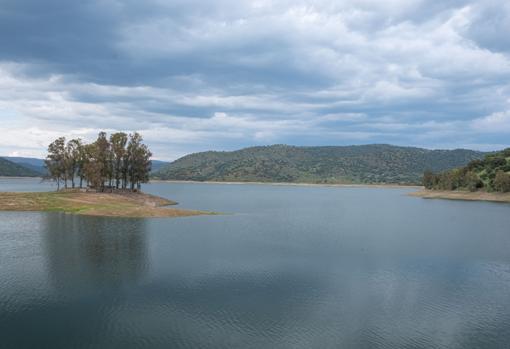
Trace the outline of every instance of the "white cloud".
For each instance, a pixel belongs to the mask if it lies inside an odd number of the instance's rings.
[[[100,130],[140,130],[157,151],[156,157],[169,159],[186,152],[267,143],[345,144],[351,142],[376,142],[425,145],[470,144],[485,148],[492,144],[505,144],[503,139],[488,140],[486,134],[508,135],[510,131],[507,108],[510,97],[510,48],[507,37],[493,34],[510,26],[510,6],[495,0],[452,0],[443,2],[391,0],[387,1],[365,0],[335,1],[329,0],[239,1],[221,0],[213,2],[150,0],[141,4],[126,2],[123,6],[92,2],[87,8],[99,18],[107,17],[97,35],[83,36],[82,42],[63,41],[55,46],[34,47],[27,58],[19,50],[41,36],[11,38],[0,54],[0,128],[6,136],[0,143],[0,152],[40,153],[38,148],[57,135],[79,135],[90,139]],[[68,26],[85,19],[65,19]],[[58,36],[60,32],[44,32],[47,37]],[[37,13],[43,22],[45,13]]]
[[[480,132],[503,133],[510,133],[510,111],[504,111],[502,112],[497,112],[484,117],[473,120],[471,126],[475,131]]]

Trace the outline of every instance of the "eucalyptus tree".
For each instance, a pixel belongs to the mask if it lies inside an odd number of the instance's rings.
[[[147,146],[142,143],[143,139],[141,135],[135,132],[136,133],[130,135],[127,149],[129,166],[128,167],[128,173],[130,185],[130,189],[134,191],[135,187],[140,190],[141,183],[147,183],[149,179],[149,175],[151,168],[151,163],[150,159],[152,154]]]
[[[123,169],[125,160],[126,152],[127,154],[126,147],[128,139],[127,133],[119,132],[111,135],[110,137],[111,151],[113,155],[113,176],[115,180],[115,188],[119,189],[121,179],[123,178]]]
[[[97,142],[93,142],[95,143],[85,145],[84,148],[85,158],[83,170],[84,176],[87,182],[87,186],[89,186],[98,189],[102,189],[104,184],[103,179],[101,175],[102,171],[102,164],[98,157],[98,151]]]
[[[67,189],[67,183],[70,179],[72,187],[76,187],[75,178],[80,177],[80,189],[83,185],[83,180],[87,181],[87,186],[103,192],[107,185],[111,188],[121,188],[140,189],[142,183],[148,182],[151,168],[151,159],[152,154],[139,133],[127,134],[122,132],[114,133],[108,138],[106,132],[100,132],[96,140],[90,144],[85,144],[79,139],[71,139],[67,144],[64,137],[59,138],[48,146],[48,155],[45,162],[51,179],[57,182],[58,191],[62,181]]]
[[[95,142],[95,158],[97,163],[95,166],[97,170],[101,180],[100,187],[103,192],[105,187],[105,182],[109,177],[111,172],[110,146],[110,144],[105,132],[100,132],[96,141]]]
[[[47,168],[50,178],[57,183],[57,190],[61,189],[60,188],[60,182],[65,178],[64,175],[66,171],[65,162],[65,137],[59,137],[48,146],[48,154],[45,160],[45,167]]]
[[[66,180],[68,177],[71,181],[72,188],[75,188],[75,177],[77,176],[80,164],[80,155],[82,144],[80,139],[72,139],[67,142],[65,150],[65,156]]]

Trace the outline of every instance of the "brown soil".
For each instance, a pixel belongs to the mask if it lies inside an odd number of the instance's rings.
[[[24,193],[16,193],[10,192],[4,193],[0,193],[0,210],[9,211],[58,211],[83,215],[117,217],[176,217],[200,215],[213,213],[201,211],[172,208],[165,206],[178,204],[176,202],[156,196],[143,193],[103,193],[72,191],[62,191],[60,192]]]
[[[463,191],[447,191],[425,190],[420,191],[411,193],[408,195],[430,199],[443,199],[456,200],[479,201],[486,201],[497,202],[510,203],[510,193],[490,193],[482,191],[473,192]]]

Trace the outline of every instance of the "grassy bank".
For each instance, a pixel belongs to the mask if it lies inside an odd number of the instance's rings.
[[[443,199],[456,200],[479,201],[488,201],[495,202],[510,203],[510,193],[503,193],[478,191],[474,192],[464,191],[450,191],[428,190],[420,190],[422,191],[413,192],[408,195],[430,199]]]
[[[210,213],[202,211],[180,209],[164,207],[170,205],[175,205],[175,202],[159,197],[147,194],[139,193],[93,193],[74,191],[63,191],[59,192],[42,192],[28,193],[10,192],[0,193],[0,211],[30,211],[63,212],[84,215],[114,217],[177,217],[201,215]]]

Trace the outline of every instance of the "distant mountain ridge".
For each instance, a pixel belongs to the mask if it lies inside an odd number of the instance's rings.
[[[319,183],[382,183],[405,184],[421,184],[423,173],[427,170],[438,172],[466,165],[470,161],[483,158],[486,153],[464,149],[448,150],[433,150],[411,147],[403,147],[384,144],[354,146],[328,146],[306,147],[283,145],[259,146],[228,152],[209,151],[187,155],[160,169],[153,176],[160,179],[169,180],[218,181],[238,181],[243,182],[258,181],[262,182]]]
[[[0,176],[15,177],[37,177],[42,175],[38,172],[30,168],[28,168],[14,162],[8,160],[4,158],[0,157]]]
[[[43,176],[47,174],[47,169],[45,168],[45,164],[43,159],[27,157],[19,157],[3,156],[5,157],[0,157],[8,161],[21,166],[22,167],[30,170],[38,174],[34,176]],[[156,160],[152,160],[152,172],[154,172],[169,164],[169,162],[162,161]],[[5,174],[4,175],[0,174],[0,176],[10,176]],[[19,175],[9,175],[12,176],[21,176]],[[15,171],[9,173],[17,173]]]
[[[42,175],[46,174],[47,170],[44,166],[44,159],[25,157],[13,157],[9,156],[7,157],[2,157],[7,160],[15,163],[24,167],[32,170]]]
[[[170,162],[163,161],[157,160],[151,160],[152,169],[151,172],[155,172],[160,170],[162,168],[170,164]]]

